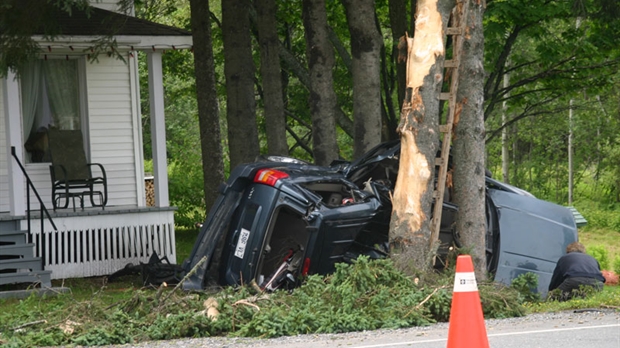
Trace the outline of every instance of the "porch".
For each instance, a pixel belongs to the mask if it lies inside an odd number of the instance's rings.
[[[156,252],[159,257],[167,257],[171,263],[176,263],[174,228],[174,207],[156,207],[112,206],[104,209],[87,207],[82,210],[78,207],[74,212],[72,208],[49,211],[57,230],[53,228],[49,220],[43,219],[43,231],[41,227],[41,212],[36,210],[31,213],[30,226],[26,216],[13,216],[8,213],[0,213],[0,234],[11,233],[10,228],[2,228],[14,224],[16,228],[26,233],[27,243],[34,243],[34,256],[41,258],[43,270],[51,271],[51,279],[59,279],[108,275],[122,268],[129,263],[138,264],[142,262],[146,263],[152,254]]]

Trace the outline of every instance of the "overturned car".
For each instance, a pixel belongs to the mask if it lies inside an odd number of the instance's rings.
[[[388,257],[389,224],[392,208],[390,197],[398,174],[400,141],[380,144],[354,163],[336,163],[328,167],[318,166],[287,157],[268,157],[256,162],[240,165],[233,170],[228,181],[220,186],[219,196],[202,227],[190,256],[182,265],[184,272],[194,271],[183,284],[185,290],[197,290],[213,284],[226,285],[254,284],[264,290],[296,286],[302,276],[312,274],[328,274],[334,271],[336,263],[350,261],[361,255],[377,258]],[[486,175],[486,236],[487,268],[496,281],[508,284],[521,273],[534,272],[539,276],[538,293],[545,294],[557,259],[564,253],[566,245],[577,240],[577,228],[571,211],[561,206],[535,198],[524,190],[502,183]],[[453,226],[459,208],[447,200],[443,205],[440,233],[440,254],[450,246],[460,246],[459,235]]]

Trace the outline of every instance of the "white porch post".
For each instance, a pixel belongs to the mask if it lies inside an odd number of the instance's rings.
[[[25,201],[25,194],[24,175],[18,165],[13,158],[10,151],[11,147],[15,147],[16,155],[21,162],[23,158],[23,139],[21,125],[21,108],[19,86],[15,73],[9,70],[7,77],[3,81],[3,91],[6,134],[7,139],[6,143],[8,156],[7,161],[9,192],[9,198],[10,214],[13,216],[21,216],[25,215],[26,206]]]
[[[149,77],[150,121],[151,119],[151,136],[152,140],[155,204],[158,207],[169,207],[166,144],[164,105],[162,62],[162,52],[147,52],[147,61]]]

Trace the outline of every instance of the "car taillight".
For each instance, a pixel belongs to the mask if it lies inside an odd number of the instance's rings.
[[[289,177],[287,176],[289,175],[283,172],[271,169],[260,169],[256,174],[254,180],[255,183],[260,183],[265,184],[270,186],[274,186],[278,180]]]
[[[303,265],[302,272],[302,276],[307,276],[309,271],[311,261],[310,258],[305,258]]]

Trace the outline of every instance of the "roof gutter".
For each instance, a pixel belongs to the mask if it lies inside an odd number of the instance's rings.
[[[191,49],[193,45],[192,35],[166,36],[143,36],[145,35],[136,36],[124,35],[114,36],[118,49],[127,50],[137,50],[142,51],[172,49]],[[87,50],[93,47],[104,35],[100,36],[65,36],[56,38],[51,41],[46,39],[40,35],[36,35],[31,38],[41,46],[49,49],[58,48],[81,49]]]

